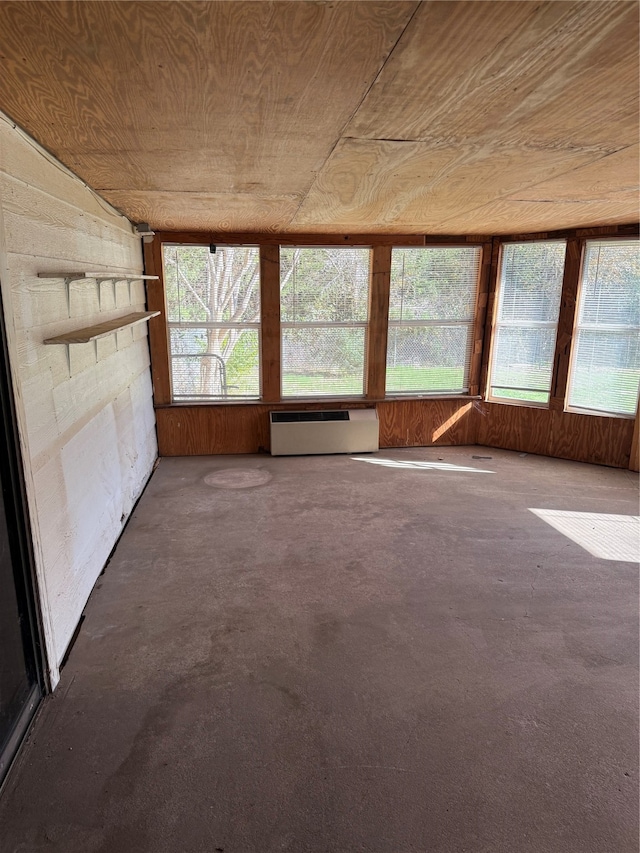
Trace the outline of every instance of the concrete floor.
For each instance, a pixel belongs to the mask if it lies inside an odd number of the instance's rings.
[[[636,564],[597,558],[528,510],[533,508],[630,515],[638,512],[637,478],[628,472],[483,448],[428,448],[385,452],[367,457],[208,457],[162,460],[87,607],[86,618],[55,695],[48,698],[0,801],[0,848],[6,853],[267,853],[280,850],[295,853],[638,853],[638,585]],[[461,466],[473,471],[420,467],[425,462]]]

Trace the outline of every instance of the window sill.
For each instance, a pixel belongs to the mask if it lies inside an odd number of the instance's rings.
[[[443,400],[457,400],[482,401],[481,395],[477,395],[449,393],[439,394],[435,393],[418,394],[420,393],[405,394],[397,393],[388,395],[377,402],[397,402],[406,400],[417,401],[421,401],[432,400],[436,401]]]
[[[636,417],[635,413],[631,414],[626,414],[606,412],[594,410],[566,407],[565,408],[563,413],[575,415],[584,415],[594,417],[601,417],[617,419],[632,420]]]
[[[479,401],[483,398],[479,395],[430,395],[401,395],[372,399],[361,397],[315,397],[293,398],[277,401],[267,401],[259,399],[251,400],[199,401],[177,401],[169,403],[159,403],[154,405],[155,409],[174,408],[212,407],[231,406],[264,406],[273,408],[303,406],[308,404],[313,406],[324,405],[335,407],[340,406],[351,406],[370,407],[378,403],[401,402],[420,402],[450,400]]]
[[[599,417],[617,419],[633,420],[636,414],[624,414],[612,413],[600,411],[565,407],[563,410],[557,409],[555,411],[562,411],[563,414],[582,415],[592,417]],[[485,401],[490,404],[497,405],[513,406],[520,408],[532,408],[547,411],[551,409],[548,403],[537,403],[529,401],[521,401],[487,397]]]
[[[543,410],[549,410],[549,403],[543,403],[539,402],[510,399],[487,397],[485,402],[492,404],[500,405],[513,406],[521,408],[533,408]]]

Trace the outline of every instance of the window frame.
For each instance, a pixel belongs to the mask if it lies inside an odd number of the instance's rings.
[[[606,327],[589,324],[585,326],[580,324],[580,314],[581,300],[585,285],[585,274],[588,243],[608,244],[623,243],[636,243],[640,250],[640,237],[628,236],[614,236],[612,237],[599,237],[585,238],[582,242],[580,262],[580,269],[574,311],[568,372],[564,400],[564,412],[571,414],[632,420],[638,416],[638,401],[634,413],[619,413],[573,406],[569,402],[569,397],[576,365],[578,348],[577,344],[579,331],[584,328],[595,331],[621,331],[625,330],[636,331],[638,327],[634,325],[624,326],[613,324]]]
[[[309,404],[314,405],[353,400],[354,404],[418,400],[433,400],[469,397],[495,403],[601,417],[632,419],[633,415],[571,407],[568,402],[570,383],[575,364],[579,295],[582,291],[585,246],[589,242],[636,242],[639,238],[637,226],[630,224],[614,229],[568,229],[547,234],[523,234],[485,238],[441,238],[437,236],[393,235],[366,235],[364,240],[344,235],[345,243],[339,243],[333,235],[235,233],[215,234],[180,231],[160,231],[152,242],[144,247],[146,272],[158,274],[159,282],[147,282],[148,306],[165,314],[149,324],[149,339],[155,407],[201,407]],[[164,274],[164,247],[208,247],[212,241],[218,246],[258,248],[259,255],[260,321],[246,325],[258,331],[258,371],[259,397],[175,397],[174,389],[169,328],[181,325],[175,321],[168,323]],[[477,246],[482,252],[480,279],[475,309],[475,333],[468,393],[454,394],[441,391],[388,393],[386,389],[386,359],[381,359],[381,343],[386,348],[388,332],[394,321],[379,322],[389,306],[388,293],[385,305],[385,252],[397,248],[452,246]],[[370,256],[369,306],[365,334],[364,394],[283,397],[281,392],[282,336],[279,312],[280,300],[278,268],[280,251],[285,248],[325,248],[330,246],[368,248]],[[494,358],[496,315],[500,267],[505,246],[548,241],[563,242],[568,249],[572,241],[577,245],[572,259],[566,253],[549,403],[491,396],[490,371]],[[272,271],[278,279],[277,287],[272,285]]]
[[[562,307],[562,296],[567,263],[567,257],[568,237],[538,238],[532,239],[502,239],[500,242],[495,275],[495,286],[488,352],[485,398],[488,403],[546,410],[550,409],[553,386],[553,373],[558,336],[558,329]],[[500,323],[498,319],[499,315],[504,251],[505,247],[515,245],[529,245],[537,243],[563,243],[565,247],[565,253],[563,267],[563,275],[560,288],[560,297],[557,316],[555,321],[533,321],[530,325],[536,328],[555,328],[554,347],[554,357],[552,361],[552,370],[549,391],[549,398],[546,402],[494,396],[491,392],[493,386],[492,379],[496,351],[497,329],[502,325],[511,325]],[[535,389],[518,389],[514,388],[509,390],[533,391]],[[536,391],[536,393],[548,393],[545,391]],[[517,323],[512,325],[517,328]]]
[[[373,257],[373,246],[367,244],[345,245],[330,243],[314,244],[279,243],[279,256],[282,257],[282,250],[331,249],[342,251],[352,249],[367,250],[369,255],[368,266],[368,278],[366,308],[366,319],[362,321],[302,321],[286,321],[282,319],[282,277],[280,272],[279,289],[280,319],[280,402],[285,403],[328,402],[332,400],[340,401],[351,400],[359,403],[367,398],[368,366],[368,334],[371,317],[371,300]],[[305,329],[307,328],[330,329],[339,328],[362,329],[364,339],[363,344],[362,393],[332,394],[313,393],[306,395],[288,395],[284,394],[285,373],[283,355],[285,329]]]
[[[262,336],[262,301],[260,291],[261,286],[260,245],[256,243],[231,244],[215,243],[216,250],[221,249],[258,249],[258,280],[257,285],[260,296],[260,318],[254,322],[231,322],[205,321],[183,322],[170,320],[168,306],[166,310],[166,322],[169,376],[169,386],[171,405],[226,405],[231,403],[244,404],[255,404],[263,401]],[[174,329],[236,329],[257,331],[258,351],[258,396],[239,396],[213,397],[209,395],[175,395],[174,388],[173,363],[175,358],[199,357],[195,354],[173,354],[170,331]],[[204,242],[187,242],[166,241],[161,244],[161,258],[164,294],[166,301],[165,248],[203,248],[210,251],[212,245]]]
[[[470,393],[473,364],[474,346],[474,336],[477,324],[483,272],[483,265],[484,247],[482,243],[435,243],[422,246],[415,246],[393,245],[391,251],[391,264],[393,264],[393,249],[403,250],[407,249],[425,251],[443,249],[473,249],[477,252],[478,258],[473,305],[473,314],[471,319],[467,321],[431,320],[395,320],[387,319],[386,331],[387,335],[387,347],[385,355],[385,399],[394,400],[453,398],[476,396]],[[389,333],[392,328],[401,328],[456,327],[465,326],[469,331],[469,368],[467,378],[467,388],[460,391],[426,390],[421,391],[415,390],[405,392],[388,390],[388,365]],[[389,281],[388,308],[390,312],[391,298],[391,281]]]

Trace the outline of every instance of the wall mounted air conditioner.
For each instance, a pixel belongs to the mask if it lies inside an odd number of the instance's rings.
[[[271,455],[298,455],[372,452],[379,450],[379,427],[376,409],[354,409],[349,410],[276,412],[270,412]]]

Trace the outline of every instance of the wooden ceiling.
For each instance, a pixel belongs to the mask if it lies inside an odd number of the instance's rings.
[[[628,222],[638,220],[638,98],[639,54],[637,2],[595,1],[563,2],[344,2],[4,2],[0,2],[0,109],[133,221],[148,221],[155,229],[226,231],[360,233],[512,233]]]

